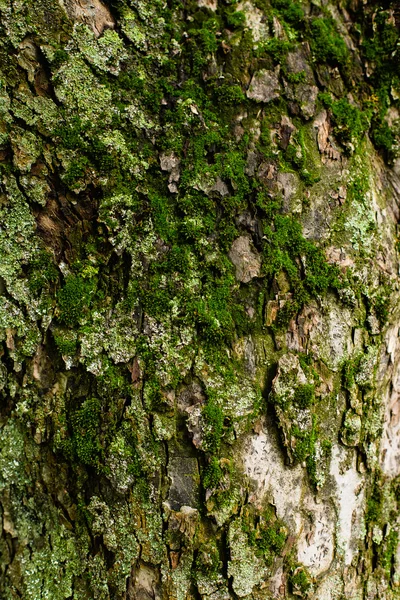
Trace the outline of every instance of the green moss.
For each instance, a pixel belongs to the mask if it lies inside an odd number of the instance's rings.
[[[349,52],[343,38],[337,33],[335,21],[329,17],[317,18],[312,20],[310,30],[310,46],[316,60],[320,62],[326,62],[334,65],[338,65],[344,67],[347,65],[349,58]]]
[[[208,514],[214,517],[220,526],[228,520],[232,515],[237,513],[240,505],[242,494],[240,479],[240,475],[236,470],[233,461],[225,458],[220,460],[221,475],[216,488],[207,489],[212,492],[205,503]]]
[[[294,392],[293,402],[300,408],[308,408],[313,405],[315,398],[314,385],[310,384],[304,384],[297,387]]]
[[[295,459],[300,463],[313,456],[315,452],[316,434],[316,430],[315,425],[311,431],[304,431],[300,430],[296,425],[292,429],[292,436],[296,439],[295,446],[293,451]]]
[[[340,281],[337,267],[328,263],[323,252],[312,243],[303,237],[300,224],[292,217],[276,214],[274,218],[273,225],[265,224],[264,229],[264,235],[267,242],[264,248],[264,255],[263,266],[265,274],[271,276],[284,270],[290,283],[293,296],[279,312],[275,327],[284,327],[297,311],[312,298],[326,292],[329,288],[338,289],[343,285]],[[303,274],[299,267],[299,260],[301,256],[305,265],[305,273]]]
[[[56,333],[54,335],[54,339],[57,347],[62,355],[70,356],[75,354],[78,348],[78,344],[75,336],[71,337],[64,335]]]
[[[234,28],[239,28],[244,26],[246,22],[246,17],[244,12],[242,11],[237,11],[233,8],[230,9],[225,12],[228,25]]]
[[[216,456],[212,456],[209,463],[204,470],[202,478],[202,484],[205,489],[213,489],[217,487],[223,476],[223,472],[220,466],[218,458]]]
[[[362,47],[366,60],[373,65],[373,84],[383,102],[383,109],[385,109],[384,105],[387,101],[387,94],[394,78],[400,75],[400,69],[398,65],[398,46],[399,34],[390,12],[379,7],[371,20],[370,16],[362,21],[362,26],[365,32],[362,42]]]
[[[375,483],[367,500],[366,507],[366,523],[379,523],[381,518],[383,503],[383,497],[380,489],[379,488],[379,483]]]
[[[82,403],[80,408],[72,413],[69,420],[71,428],[71,437],[64,445],[64,453],[74,459],[88,466],[98,466],[103,452],[103,449],[99,439],[101,420],[102,407],[98,398],[89,398]]]
[[[245,85],[246,83],[246,77],[249,72],[249,66],[251,65],[252,59],[257,50],[254,50],[254,41],[250,29],[246,28],[241,34],[239,43],[232,46],[230,51],[227,55],[226,73],[230,75],[235,82],[239,82]],[[263,52],[262,47],[260,43],[260,52]]]
[[[323,102],[331,111],[333,119],[334,127],[333,131],[338,141],[345,145],[352,144],[352,151],[359,145],[370,124],[370,115],[366,112],[362,111],[354,105],[350,104],[348,100],[344,98],[334,101],[329,94],[320,94],[320,97]]]
[[[224,426],[224,416],[221,407],[216,403],[215,399],[211,395],[203,408],[202,414],[205,421],[205,425],[204,446],[206,450],[212,454],[215,454],[219,452]],[[216,467],[215,460],[212,464]],[[215,473],[215,468],[213,470]]]
[[[382,566],[385,571],[388,578],[390,578],[396,561],[396,556],[399,539],[399,533],[393,529],[391,529],[384,541],[384,546],[383,550],[381,554],[380,562]]]
[[[64,388],[59,382],[43,399],[50,407],[30,398],[29,365],[8,378],[11,407],[17,394],[18,408],[36,426],[29,403],[36,403],[54,426],[54,448],[63,445],[66,458],[73,463],[77,490],[91,494],[93,468],[102,473],[95,492],[108,497],[90,506],[101,513],[90,523],[96,555],[88,538],[81,557],[71,550],[71,540],[80,526],[73,518],[73,533],[47,534],[41,515],[31,515],[30,524],[38,523],[40,544],[27,547],[23,560],[33,568],[27,596],[123,597],[127,577],[139,554],[144,563],[160,565],[168,596],[168,568],[159,505],[165,497],[163,476],[159,487],[153,474],[163,472],[168,442],[174,434],[170,392],[200,377],[208,395],[200,419],[204,442],[203,490],[211,491],[201,518],[207,540],[194,557],[195,570],[206,579],[218,582],[209,595],[223,595],[228,574],[230,588],[243,597],[268,579],[264,566],[285,562],[287,532],[273,511],[252,514],[244,536],[240,530],[247,488],[229,457],[234,439],[249,430],[265,407],[253,379],[264,383],[265,373],[258,360],[256,376],[244,372],[244,359],[234,359],[238,347],[252,338],[260,341],[256,352],[271,365],[277,354],[270,332],[262,332],[265,304],[273,297],[278,273],[290,283],[276,325],[283,327],[308,301],[342,287],[340,271],[326,262],[323,250],[304,238],[298,219],[285,213],[278,196],[258,176],[248,176],[247,158],[263,125],[256,158],[301,175],[301,187],[314,185],[321,173],[316,142],[300,119],[293,121],[297,130],[285,154],[279,152],[271,133],[289,108],[284,97],[260,108],[249,105],[244,92],[254,71],[283,63],[287,52],[298,49],[293,40],[310,41],[315,59],[346,70],[348,53],[331,19],[314,19],[319,10],[315,3],[306,17],[302,3],[289,0],[255,1],[272,33],[272,17],[277,17],[287,35],[256,42],[235,3],[219,2],[216,14],[194,1],[170,4],[146,0],[126,6],[113,2],[113,13],[128,42],[119,37],[119,29],[107,28],[97,39],[85,24],[62,30],[56,41],[44,39],[46,27],[36,28],[35,14],[28,19],[19,4],[1,12],[19,55],[10,51],[7,90],[0,98],[6,123],[0,139],[5,145],[13,117],[24,131],[12,139],[28,154],[28,163],[3,160],[0,211],[4,227],[1,244],[1,327],[11,331],[4,345],[4,366],[32,354],[44,340],[41,329],[53,332],[58,351],[71,358]],[[325,441],[318,440],[315,395],[316,374],[301,362],[308,383],[291,387],[294,395],[275,403],[284,413],[291,462],[305,461],[312,484],[315,480]],[[374,144],[392,153],[394,133],[385,128],[381,106],[360,111],[345,101],[326,101],[337,139],[348,147],[362,139],[371,110]],[[264,257],[263,274],[247,286],[237,281],[227,255],[235,237],[251,232],[255,246]],[[63,273],[70,270],[57,293],[60,273],[50,253],[41,254],[35,233],[38,200],[46,209],[46,216],[66,222],[65,230],[50,243]],[[12,460],[13,449],[24,455],[25,432],[3,456],[5,475],[27,500],[17,505],[24,511],[30,500],[29,470]],[[387,12],[384,23],[377,9],[375,47],[368,68],[397,51]],[[159,171],[160,152],[174,150],[180,159],[178,193],[169,192],[169,173]],[[25,38],[40,49],[27,74],[32,102],[25,99],[22,73]],[[7,175],[39,158],[33,176],[43,180],[42,193],[31,193],[30,173],[11,183]],[[383,324],[388,316],[388,292],[381,284],[369,307]],[[175,586],[184,597],[192,556],[183,545],[180,551],[184,567],[176,572]],[[306,595],[308,580],[302,569],[290,565],[292,592]],[[368,203],[362,175],[347,188],[350,201]],[[35,97],[43,72],[34,63],[43,61],[42,52],[48,61],[43,70],[51,85]],[[348,387],[361,384],[359,363],[349,364]],[[392,569],[394,541],[388,537],[383,566]],[[379,90],[379,106],[389,101],[388,78]],[[306,73],[286,74],[282,74],[292,85],[304,82]],[[382,510],[371,503],[369,518],[382,520]],[[226,184],[222,194],[211,189],[219,177]],[[58,169],[64,186],[77,193],[59,190]],[[72,262],[83,255],[91,257],[84,265]],[[254,217],[255,226],[244,224],[243,215]],[[210,518],[218,524],[217,540],[208,541],[216,534]],[[52,427],[36,427],[50,436]],[[38,144],[28,133],[39,131]],[[39,0],[42,14],[48,0]],[[47,442],[36,447],[46,453]],[[46,97],[54,93],[58,104]]]
[[[377,148],[384,151],[387,158],[390,158],[392,153],[393,147],[395,143],[395,136],[391,127],[383,120],[378,118],[372,121],[372,128],[371,137],[374,144]]]
[[[78,324],[89,308],[94,292],[94,287],[93,282],[86,280],[80,276],[69,275],[66,278],[64,287],[59,291],[57,296],[59,319],[61,323],[70,326],[74,326]]]
[[[195,49],[195,53],[193,57],[193,64],[195,71],[207,62],[206,54],[216,52],[218,48],[218,40],[215,34],[218,29],[218,21],[214,17],[204,22],[202,27],[198,29],[189,29],[189,34],[196,43],[197,48]]]
[[[147,288],[139,291],[140,297],[147,314],[156,318],[160,318],[170,310],[171,300],[169,291],[165,286],[164,280],[160,277],[155,276],[151,279],[150,284]]]
[[[146,381],[144,392],[144,399],[146,407],[149,411],[154,411],[161,410],[166,407],[166,401],[163,395],[160,383],[156,377],[150,378]]]
[[[256,544],[260,550],[264,553],[264,556],[272,552],[273,553],[280,554],[282,551],[286,541],[287,536],[286,531],[282,526],[276,526],[262,527],[260,533],[260,539],[256,541]]]
[[[395,131],[387,123],[384,118],[391,103],[392,90],[398,86],[400,74],[398,55],[399,41],[399,33],[393,20],[391,12],[382,7],[377,7],[376,11],[367,14],[367,18],[359,16],[360,27],[363,33],[361,48],[364,60],[370,65],[369,81],[371,90],[371,107],[374,113],[371,126],[371,138],[378,149],[382,150],[386,159],[390,162],[398,155]]]
[[[312,352],[304,353],[300,353],[297,354],[301,368],[308,379],[313,381],[315,385],[316,384],[321,383],[321,379],[315,364],[315,358]]]
[[[51,59],[52,66],[54,69],[58,69],[62,64],[68,60],[68,54],[67,52],[64,48],[60,47],[53,52]]]
[[[195,561],[195,571],[211,579],[217,578],[220,572],[222,564],[217,546],[214,540],[210,540],[199,547]]]
[[[292,26],[297,29],[302,29],[304,25],[304,21],[305,15],[302,6],[301,2],[294,0],[271,0],[272,6],[277,10],[284,20]]]
[[[63,176],[63,181],[73,190],[80,187],[82,180],[84,180],[90,164],[88,158],[82,155],[79,159],[71,161]]]
[[[276,557],[282,555],[288,536],[288,532],[283,522],[276,517],[274,510],[271,506],[267,507],[261,514],[258,514],[251,505],[244,505],[242,516],[242,529],[246,534],[248,539],[249,545],[255,548],[257,555],[263,558],[267,565],[271,566]]]
[[[362,172],[351,181],[348,189],[349,201],[354,202],[360,203],[365,201],[365,197],[369,190],[369,182],[368,178],[364,172]]]
[[[62,124],[58,123],[57,124],[53,131],[53,135],[58,142],[59,140],[66,149],[76,150],[78,149],[83,150],[88,146],[84,136],[88,126],[83,123],[79,115],[73,115],[69,117],[65,110],[60,110],[60,120]]]
[[[219,346],[232,340],[235,326],[231,309],[232,303],[231,286],[232,280],[220,278],[203,286],[203,295],[198,301],[193,303],[193,312],[199,333],[207,345],[214,346]]]
[[[364,352],[359,352],[355,354],[350,358],[345,359],[342,364],[342,386],[350,392],[356,385],[363,389],[367,389],[371,387],[374,375],[374,369],[376,369],[376,346],[371,346]]]
[[[281,555],[286,543],[288,533],[286,528],[281,521],[273,517],[272,510],[267,510],[261,516],[256,535],[255,544],[268,564],[271,564],[273,559],[277,555]]]
[[[52,286],[57,282],[59,276],[58,271],[54,263],[51,254],[44,250],[37,252],[36,256],[31,260],[28,266],[28,278],[29,286],[33,294],[37,294],[43,290]]]
[[[238,85],[234,85],[224,84],[216,88],[216,96],[218,97],[218,101],[224,103],[222,104],[237,106],[237,104],[246,100],[246,98],[241,87]]]
[[[297,133],[292,136],[291,142],[283,154],[285,161],[289,164],[291,168],[297,172],[306,185],[310,186],[319,181],[320,180],[319,169],[314,160],[308,148],[309,144],[306,144],[306,135],[303,127]]]
[[[287,72],[285,76],[289,83],[295,84],[304,83],[306,80],[306,75],[305,71],[301,71],[295,73],[291,72]]]
[[[266,54],[270,55],[277,64],[284,63],[284,62],[288,53],[293,49],[293,44],[290,42],[275,37],[259,44],[258,48],[256,51],[257,56],[261,57]]]
[[[312,589],[312,581],[311,577],[306,568],[302,566],[292,568],[288,579],[291,591],[291,592],[297,596],[303,597],[307,597],[308,592]]]

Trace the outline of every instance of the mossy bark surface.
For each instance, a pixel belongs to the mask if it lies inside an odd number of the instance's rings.
[[[398,226],[400,215],[400,10],[398,2],[259,0],[0,0],[0,597],[5,600],[199,600],[307,598],[317,600],[393,600],[400,597],[400,268]]]

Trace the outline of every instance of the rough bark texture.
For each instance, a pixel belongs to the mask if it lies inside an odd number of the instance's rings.
[[[397,2],[249,0],[0,0],[0,525],[0,597],[5,600],[280,599],[298,597],[320,600],[391,600],[400,596],[400,314],[398,225],[400,201],[400,8]]]

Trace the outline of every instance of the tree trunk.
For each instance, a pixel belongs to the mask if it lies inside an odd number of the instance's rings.
[[[5,600],[262,599],[368,600],[400,598],[400,316],[398,223],[400,206],[400,3],[362,0],[107,0],[0,0],[0,396],[0,597]]]

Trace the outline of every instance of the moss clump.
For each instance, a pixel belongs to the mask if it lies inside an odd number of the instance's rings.
[[[255,544],[268,564],[272,564],[273,558],[277,555],[281,555],[287,539],[287,529],[281,521],[272,516],[272,510],[268,510],[263,513],[256,534]]]
[[[217,281],[203,286],[203,294],[201,298],[194,302],[193,309],[198,330],[207,345],[212,346],[220,346],[225,343],[229,343],[233,338],[235,328],[235,324],[232,313],[232,298],[231,287],[232,279],[222,278]]]
[[[69,165],[63,176],[63,180],[68,186],[72,190],[80,187],[82,182],[84,179],[90,165],[88,158],[84,156],[79,157],[81,158],[72,161]]]
[[[293,400],[294,404],[303,409],[308,408],[313,405],[315,398],[315,389],[313,384],[304,384],[297,386],[294,392]]]
[[[371,134],[371,138],[376,148],[383,151],[387,160],[391,161],[392,157],[392,152],[396,141],[396,137],[392,129],[383,119],[379,117],[375,117],[372,121]]]
[[[400,75],[400,70],[398,58],[399,46],[399,31],[395,24],[392,13],[379,7],[372,18],[362,19],[362,26],[365,32],[362,43],[362,48],[365,58],[373,68],[372,81],[380,101],[382,113],[386,110],[389,100],[388,96],[392,83],[398,82]]]
[[[356,149],[370,125],[370,115],[366,112],[362,111],[354,105],[350,104],[348,100],[344,98],[334,101],[329,93],[320,94],[321,101],[331,110],[333,120],[334,128],[333,127],[334,134],[340,143],[352,150]]]
[[[349,52],[343,38],[338,34],[335,22],[332,18],[325,17],[316,18],[311,22],[310,33],[310,46],[315,58],[319,62],[328,63],[345,67],[349,59]]]
[[[73,355],[76,353],[78,346],[77,340],[75,336],[71,338],[61,333],[54,333],[54,340],[58,349],[62,355],[69,356]]]
[[[211,396],[204,407],[202,412],[205,422],[204,449],[212,454],[216,454],[219,452],[224,426],[224,415],[222,409]]]
[[[217,50],[219,45],[219,41],[216,35],[219,25],[218,20],[213,17],[203,21],[200,28],[190,28],[188,32],[189,36],[188,45],[190,49],[191,59],[191,63],[193,74],[198,75],[208,62],[208,55],[215,53]]]
[[[300,224],[292,217],[278,214],[273,217],[273,224],[265,224],[264,229],[265,238],[267,242],[264,248],[264,273],[273,276],[284,270],[291,286],[292,297],[279,312],[275,327],[284,327],[298,310],[312,298],[324,293],[330,288],[339,289],[344,285],[340,282],[338,268],[334,265],[327,263],[324,253],[311,242],[303,237]],[[301,260],[305,266],[304,272],[300,266]]]
[[[392,575],[393,568],[395,564],[396,559],[396,555],[399,539],[399,533],[393,529],[392,529],[386,537],[384,541],[383,548],[380,558],[380,562],[382,566],[385,571],[388,578]]]
[[[373,486],[366,503],[366,524],[375,523],[380,523],[384,499],[378,482],[376,482]]]
[[[267,565],[271,566],[275,557],[281,555],[287,540],[288,534],[287,529],[282,521],[276,517],[273,507],[269,505],[261,514],[257,514],[251,504],[244,507],[242,518],[242,529],[247,534],[249,545],[255,548],[257,555],[263,558]]]
[[[36,256],[29,262],[28,269],[28,285],[33,294],[39,294],[42,290],[50,288],[57,282],[59,275],[56,267],[53,262],[53,258],[49,253],[44,250],[38,252]]]
[[[205,469],[202,478],[202,484],[205,489],[214,489],[217,487],[223,476],[223,471],[221,468],[219,460],[216,456],[212,456],[209,463]]]
[[[224,104],[236,106],[238,103],[246,101],[246,98],[241,87],[238,85],[232,85],[224,84],[216,88],[216,95],[218,95],[219,101]]]
[[[83,402],[81,408],[73,412],[69,420],[71,428],[71,438],[64,444],[64,452],[72,458],[88,466],[99,466],[99,462],[103,452],[103,449],[99,439],[100,433],[102,407],[99,398],[89,398]]]
[[[214,541],[210,541],[202,544],[199,548],[195,561],[195,568],[196,572],[211,579],[216,578],[220,572],[222,563],[221,562],[219,552],[217,546]]]
[[[273,38],[261,43],[256,53],[261,57],[266,54],[270,55],[275,62],[279,64],[284,62],[289,51],[293,49],[293,44],[290,42],[276,38]]]
[[[228,25],[234,28],[240,28],[244,26],[246,22],[246,17],[244,12],[242,11],[237,11],[231,8],[231,9],[226,11],[226,18]]]
[[[301,3],[295,0],[271,0],[271,4],[278,12],[281,17],[289,24],[294,28],[299,30],[304,28],[305,20],[305,15]]]
[[[315,446],[317,438],[315,424],[310,432],[310,430],[304,431],[301,430],[296,426],[293,427],[291,432],[293,437],[295,438],[295,446],[293,450],[293,453],[296,460],[301,463],[302,462],[313,457],[315,453]]]
[[[207,490],[211,493],[205,503],[208,514],[213,516],[219,525],[225,523],[233,514],[237,513],[239,508],[242,497],[242,491],[240,481],[240,474],[236,471],[232,460],[223,457],[219,462],[221,475],[216,487]],[[215,472],[218,477],[220,473]],[[213,482],[216,483],[216,478]]]
[[[87,280],[80,276],[69,275],[66,279],[64,287],[58,293],[57,297],[58,313],[60,322],[71,327],[76,326],[80,321],[82,317],[89,308],[94,292],[93,282]]]
[[[304,566],[298,566],[291,569],[291,572],[288,579],[291,591],[294,595],[302,597],[307,597],[308,592],[312,589],[312,580],[310,575],[307,571]]]
[[[161,411],[166,408],[166,401],[163,395],[161,386],[159,380],[155,377],[150,377],[146,383],[144,393],[144,397],[145,405],[148,410],[155,411]]]
[[[304,83],[306,82],[306,73],[304,70],[302,71],[294,73],[292,72],[286,72],[285,77],[289,83],[295,84]]]

